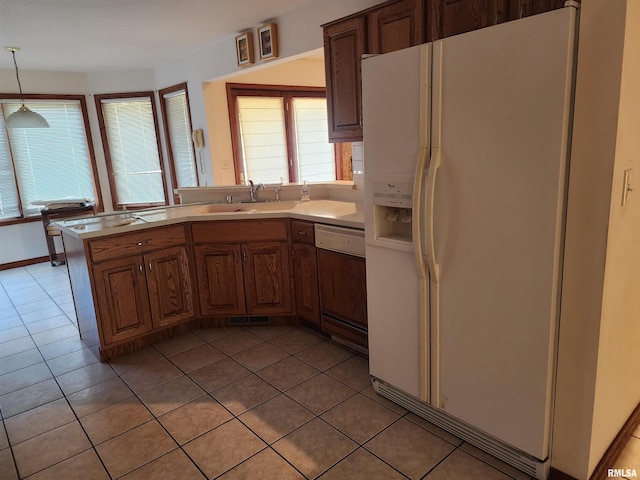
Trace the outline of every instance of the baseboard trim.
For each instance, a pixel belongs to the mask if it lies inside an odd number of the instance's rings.
[[[632,413],[605,453],[596,467],[589,480],[599,480],[607,477],[607,470],[614,467],[616,462],[625,448],[633,433],[640,424],[640,403]]]
[[[549,478],[548,480],[578,480],[573,477],[553,468],[551,468]]]
[[[2,264],[0,264],[0,271],[6,270],[14,268],[22,267],[39,263],[47,262],[50,260],[48,255],[40,257],[29,259],[13,262]]]

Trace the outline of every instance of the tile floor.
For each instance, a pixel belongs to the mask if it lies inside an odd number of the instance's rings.
[[[305,330],[289,327],[266,327],[207,329],[195,331],[102,365],[80,342],[65,267],[52,268],[47,263],[0,272],[0,480],[35,479],[214,479],[415,479],[442,480],[449,479],[520,480],[528,477],[377,395],[371,388],[366,358]]]

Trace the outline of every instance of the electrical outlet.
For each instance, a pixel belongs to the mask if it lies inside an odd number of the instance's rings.
[[[633,190],[631,183],[632,179],[632,169],[628,169],[624,171],[623,184],[622,206],[625,206],[628,202],[630,198],[630,194]]]

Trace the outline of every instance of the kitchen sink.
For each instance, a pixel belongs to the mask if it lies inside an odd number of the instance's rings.
[[[278,202],[260,202],[247,204],[243,204],[252,210],[257,211],[270,211],[289,210],[294,208],[298,205],[299,201],[280,201]]]
[[[200,207],[193,212],[196,214],[221,213],[238,212],[242,212],[251,211],[252,207],[247,204],[214,204],[212,205],[207,205]]]

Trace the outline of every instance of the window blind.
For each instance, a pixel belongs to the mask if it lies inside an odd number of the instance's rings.
[[[169,129],[171,149],[174,163],[177,185],[174,187],[190,187],[198,185],[197,172],[196,170],[191,138],[191,126],[188,109],[186,92],[183,90],[177,92],[165,94],[163,98],[165,105],[167,119],[166,119]]]
[[[104,119],[111,162],[111,167],[119,204],[123,205],[130,204],[165,203],[164,189],[151,98],[143,98],[109,99],[101,100],[102,110]]]
[[[21,202],[24,216],[38,214],[40,207],[30,203],[39,200],[53,200],[71,197],[76,198],[85,198],[95,201],[95,195],[90,161],[81,106],[79,101],[30,101],[25,104],[44,117],[51,128],[33,129],[4,129],[4,118],[0,127],[3,134],[0,140],[0,215],[3,219],[20,216],[19,206]],[[16,111],[20,106],[20,102],[3,102],[3,112],[5,117]]]
[[[333,145],[328,142],[328,130],[326,98],[306,98],[298,97],[293,99],[293,104],[295,123],[297,156],[298,164],[298,179],[310,181],[332,181],[336,179],[336,171]]]

